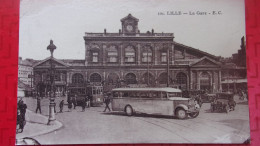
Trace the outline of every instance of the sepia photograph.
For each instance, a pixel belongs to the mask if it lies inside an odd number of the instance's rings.
[[[210,143],[237,144],[250,144],[250,135],[247,80],[245,24],[245,7],[244,0],[101,0],[20,0],[19,53],[17,99],[16,145],[65,144],[100,144],[169,143],[202,144]]]

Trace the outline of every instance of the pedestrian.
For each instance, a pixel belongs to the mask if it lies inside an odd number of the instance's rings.
[[[106,106],[103,112],[106,112],[107,108],[110,112],[111,111],[109,107],[110,101],[110,95],[112,94],[108,93],[107,96],[105,93],[104,97],[104,101]]]
[[[72,101],[74,108],[75,109],[76,109],[77,103],[77,95],[76,93],[74,97],[73,97]]]
[[[86,107],[89,108],[90,106],[90,97],[91,96],[87,95],[86,100]]]
[[[23,122],[21,113],[19,107],[17,110],[17,121],[16,125],[17,125],[16,129],[16,133],[20,133],[20,130],[22,133],[23,129],[22,131],[23,127]]]
[[[68,103],[68,112],[71,112],[72,105],[72,101],[70,96],[67,101]]]
[[[37,98],[37,102],[36,113],[37,113],[39,109],[40,113],[41,115],[41,100],[39,96]]]
[[[18,111],[20,115],[19,116],[19,122],[18,120],[19,124],[19,130],[20,128],[22,133],[24,128],[24,127],[26,123],[25,115],[26,113],[27,105],[22,101],[24,100],[21,100],[18,106],[19,111]]]
[[[85,97],[82,101],[82,112],[84,112],[86,107],[86,99]]]
[[[54,113],[56,113],[56,102],[54,100]]]
[[[64,100],[61,100],[60,104],[59,105],[60,109],[60,113],[62,113],[64,104]]]

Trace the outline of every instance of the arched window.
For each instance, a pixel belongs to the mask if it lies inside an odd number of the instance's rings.
[[[101,76],[97,73],[93,73],[90,77],[90,82],[101,82]]]
[[[159,84],[167,84],[167,77],[168,77],[167,73],[163,72],[165,73],[161,73],[158,78]]]
[[[136,79],[136,75],[132,73],[128,73],[125,77],[125,80],[127,84],[136,84],[137,83]]]
[[[148,75],[147,71],[143,76],[143,83],[149,85],[155,85],[155,80],[154,76],[150,73]],[[149,81],[149,82],[148,83],[148,81]]]
[[[118,62],[118,52],[116,46],[109,46],[111,47],[107,48],[107,61],[110,62]]]
[[[176,75],[176,81],[178,85],[179,83],[180,88],[183,89],[187,89],[187,75],[185,73],[181,72]]]
[[[119,78],[117,74],[115,73],[110,73],[108,76],[108,83],[110,83],[114,84],[118,82]]]
[[[211,89],[210,84],[210,76],[207,72],[203,72],[202,74],[201,72],[200,79],[200,89],[203,90],[208,90],[209,91]]]
[[[142,48],[143,52],[142,50],[142,62],[152,62],[152,58],[153,54],[152,51],[151,46],[144,46],[146,47]]]
[[[127,46],[125,49],[125,62],[132,63],[136,62],[135,61],[136,55],[135,57],[136,52],[135,54],[135,48],[134,50],[133,46]]]
[[[80,84],[84,83],[84,79],[82,74],[78,73],[75,73],[72,77],[72,83],[76,84]]]

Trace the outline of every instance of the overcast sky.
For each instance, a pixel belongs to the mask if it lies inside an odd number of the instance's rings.
[[[245,9],[243,0],[22,0],[20,6],[20,27],[19,56],[25,58],[44,59],[50,56],[50,52],[46,49],[49,44],[50,39],[53,39],[54,43],[57,47],[54,53],[54,58],[65,59],[85,59],[85,46],[83,37],[86,32],[103,32],[105,27],[108,32],[117,32],[121,27],[121,23],[120,19],[126,16],[130,13],[135,17],[139,19],[139,30],[143,33],[153,28],[155,32],[159,33],[163,32],[168,33],[174,33],[174,40],[185,45],[193,47],[212,54],[218,56],[228,57],[237,52],[240,47],[240,38],[245,35]],[[198,11],[212,13],[212,11],[221,11],[222,15],[169,15],[159,16],[158,12],[165,12],[168,11],[196,12]]]

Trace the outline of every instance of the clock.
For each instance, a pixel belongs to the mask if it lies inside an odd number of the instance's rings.
[[[132,32],[133,30],[133,26],[131,25],[127,25],[126,28],[128,32]]]

